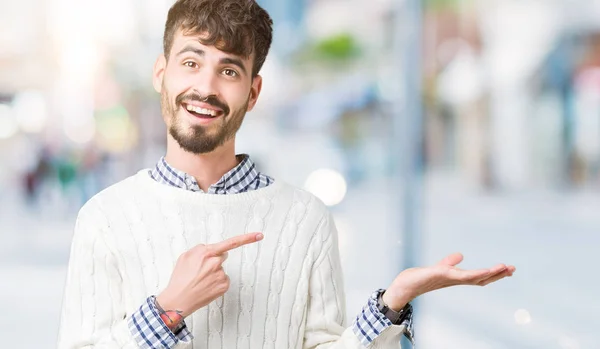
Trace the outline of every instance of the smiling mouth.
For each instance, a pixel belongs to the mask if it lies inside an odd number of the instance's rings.
[[[199,107],[188,104],[182,103],[183,108],[191,114],[196,117],[206,119],[210,119],[218,117],[222,115],[224,113],[220,110],[211,109]]]

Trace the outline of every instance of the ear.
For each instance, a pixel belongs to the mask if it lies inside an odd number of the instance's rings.
[[[155,90],[159,93],[161,93],[163,81],[164,73],[166,66],[166,59],[163,53],[157,59],[154,65],[153,70],[153,85]]]
[[[248,104],[247,112],[251,111],[254,107],[256,103],[262,88],[262,78],[259,74],[257,76],[253,78],[252,84],[250,92],[250,96]]]

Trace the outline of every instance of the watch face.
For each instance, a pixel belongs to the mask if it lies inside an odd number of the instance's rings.
[[[394,324],[398,324],[398,320],[401,318],[400,314],[395,312],[391,310],[388,310],[386,314],[385,314],[388,319]]]

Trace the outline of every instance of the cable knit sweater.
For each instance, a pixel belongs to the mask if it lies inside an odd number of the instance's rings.
[[[198,194],[159,184],[150,178],[147,169],[105,190],[90,200],[80,211],[75,228],[62,309],[58,343],[58,348],[138,348],[128,328],[128,318],[149,295],[159,293],[166,287],[178,256],[199,243],[213,243],[248,232],[263,232],[265,237],[262,241],[231,251],[223,267],[231,280],[230,289],[220,298],[188,317],[185,321],[195,338],[191,341],[178,343],[176,348],[214,349],[227,348],[251,349],[318,348],[364,348],[350,328],[345,328],[346,316],[342,276],[337,243],[337,233],[332,218],[323,203],[307,192],[278,181],[268,187],[254,191],[223,196]],[[370,348],[397,348],[404,326],[390,326],[371,343]]]

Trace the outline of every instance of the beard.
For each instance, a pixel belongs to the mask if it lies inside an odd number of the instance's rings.
[[[249,102],[249,97],[241,108],[230,111],[227,104],[219,99],[214,95],[203,97],[197,94],[182,94],[176,97],[174,106],[168,101],[172,100],[163,85],[163,93],[161,93],[161,107],[163,115],[171,122],[168,128],[168,132],[185,151],[195,154],[203,154],[211,152],[233,138],[241,127]],[[187,125],[181,118],[180,112],[187,112],[182,107],[183,101],[200,101],[223,110],[223,114],[219,116],[219,119],[209,125]]]

